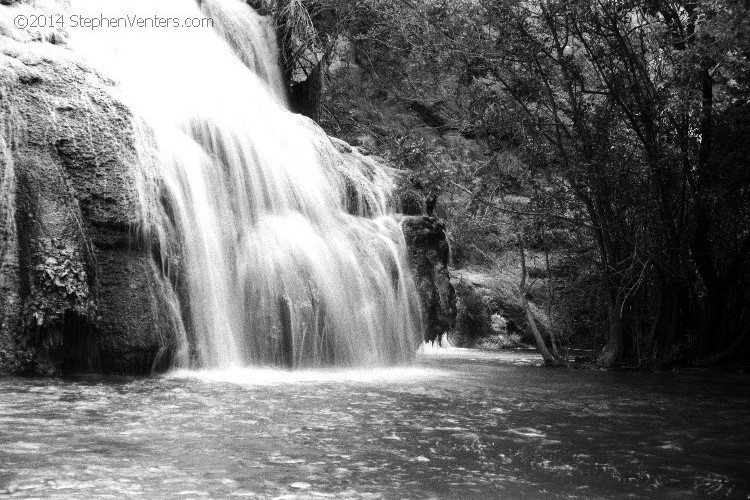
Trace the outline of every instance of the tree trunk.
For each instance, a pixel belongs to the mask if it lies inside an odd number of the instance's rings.
[[[605,347],[597,359],[597,366],[605,368],[610,368],[621,360],[624,350],[624,339],[622,309],[622,300],[619,296],[617,290],[610,290],[608,294],[607,309],[608,320],[607,343]]]
[[[552,349],[552,353],[557,360],[563,362],[567,362],[566,357],[560,351],[558,344],[556,340],[552,312],[554,296],[554,286],[549,256],[549,248],[545,240],[545,262],[547,275],[548,295],[548,300],[547,315],[549,319],[549,332]]]
[[[517,233],[517,238],[521,260],[521,278],[520,291],[522,299],[522,304],[531,330],[535,341],[536,346],[546,364],[551,365],[556,365],[560,364],[554,355],[549,351],[539,330],[529,304],[527,297],[526,281],[527,273],[525,254],[525,249],[522,236]]]

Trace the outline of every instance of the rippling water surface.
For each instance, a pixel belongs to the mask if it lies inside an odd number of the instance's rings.
[[[183,372],[150,379],[0,380],[0,497],[107,498],[226,498],[515,498],[519,497],[600,498],[604,497],[715,498],[747,498],[750,490],[750,379],[747,375],[690,371],[671,373],[630,373],[548,369],[537,366],[539,358],[529,353],[491,353],[455,349],[423,356],[412,368],[343,372],[285,372],[257,370],[200,373]]]

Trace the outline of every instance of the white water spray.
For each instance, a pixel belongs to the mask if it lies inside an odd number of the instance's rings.
[[[406,267],[405,245],[399,225],[388,214],[391,181],[387,175],[363,157],[347,160],[316,125],[285,110],[275,50],[265,27],[252,10],[239,0],[203,1],[205,12],[216,18],[219,31],[210,28],[152,29],[123,28],[73,32],[71,43],[117,79],[127,102],[143,121],[138,128],[143,159],[140,187],[144,236],[157,244],[163,272],[174,285],[174,296],[192,349],[183,349],[181,365],[220,368],[268,364],[298,366],[386,364],[411,359],[420,341],[417,295]],[[160,16],[183,19],[203,17],[194,0],[84,2],[73,0],[73,8],[90,14]]]

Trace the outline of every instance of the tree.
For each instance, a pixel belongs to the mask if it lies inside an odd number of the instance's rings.
[[[562,181],[559,190],[570,190],[575,196],[562,208],[575,213],[584,211],[597,244],[608,326],[607,345],[598,358],[601,365],[609,366],[627,357],[638,362],[671,362],[677,342],[686,345],[696,360],[717,352],[746,346],[748,240],[747,221],[747,175],[739,162],[717,169],[714,133],[717,112],[726,113],[748,98],[734,78],[747,72],[747,49],[743,34],[748,24],[747,9],[738,2],[485,2],[475,12],[477,23],[486,27],[473,49],[482,56],[469,67],[470,81],[486,88],[487,100],[500,107],[530,138],[525,145],[528,161],[554,173]]]

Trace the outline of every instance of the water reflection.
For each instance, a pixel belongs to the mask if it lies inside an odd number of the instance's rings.
[[[678,498],[746,498],[750,490],[750,438],[744,430],[750,418],[750,378],[744,375],[684,371],[658,374],[552,370],[540,368],[535,355],[454,350],[422,355],[416,367],[354,372],[285,372],[246,370],[230,373],[178,373],[156,379],[47,381],[14,379],[0,381],[0,497],[98,498],[131,496],[149,498],[245,497],[250,498],[431,498],[556,497],[560,498],[643,497]]]

